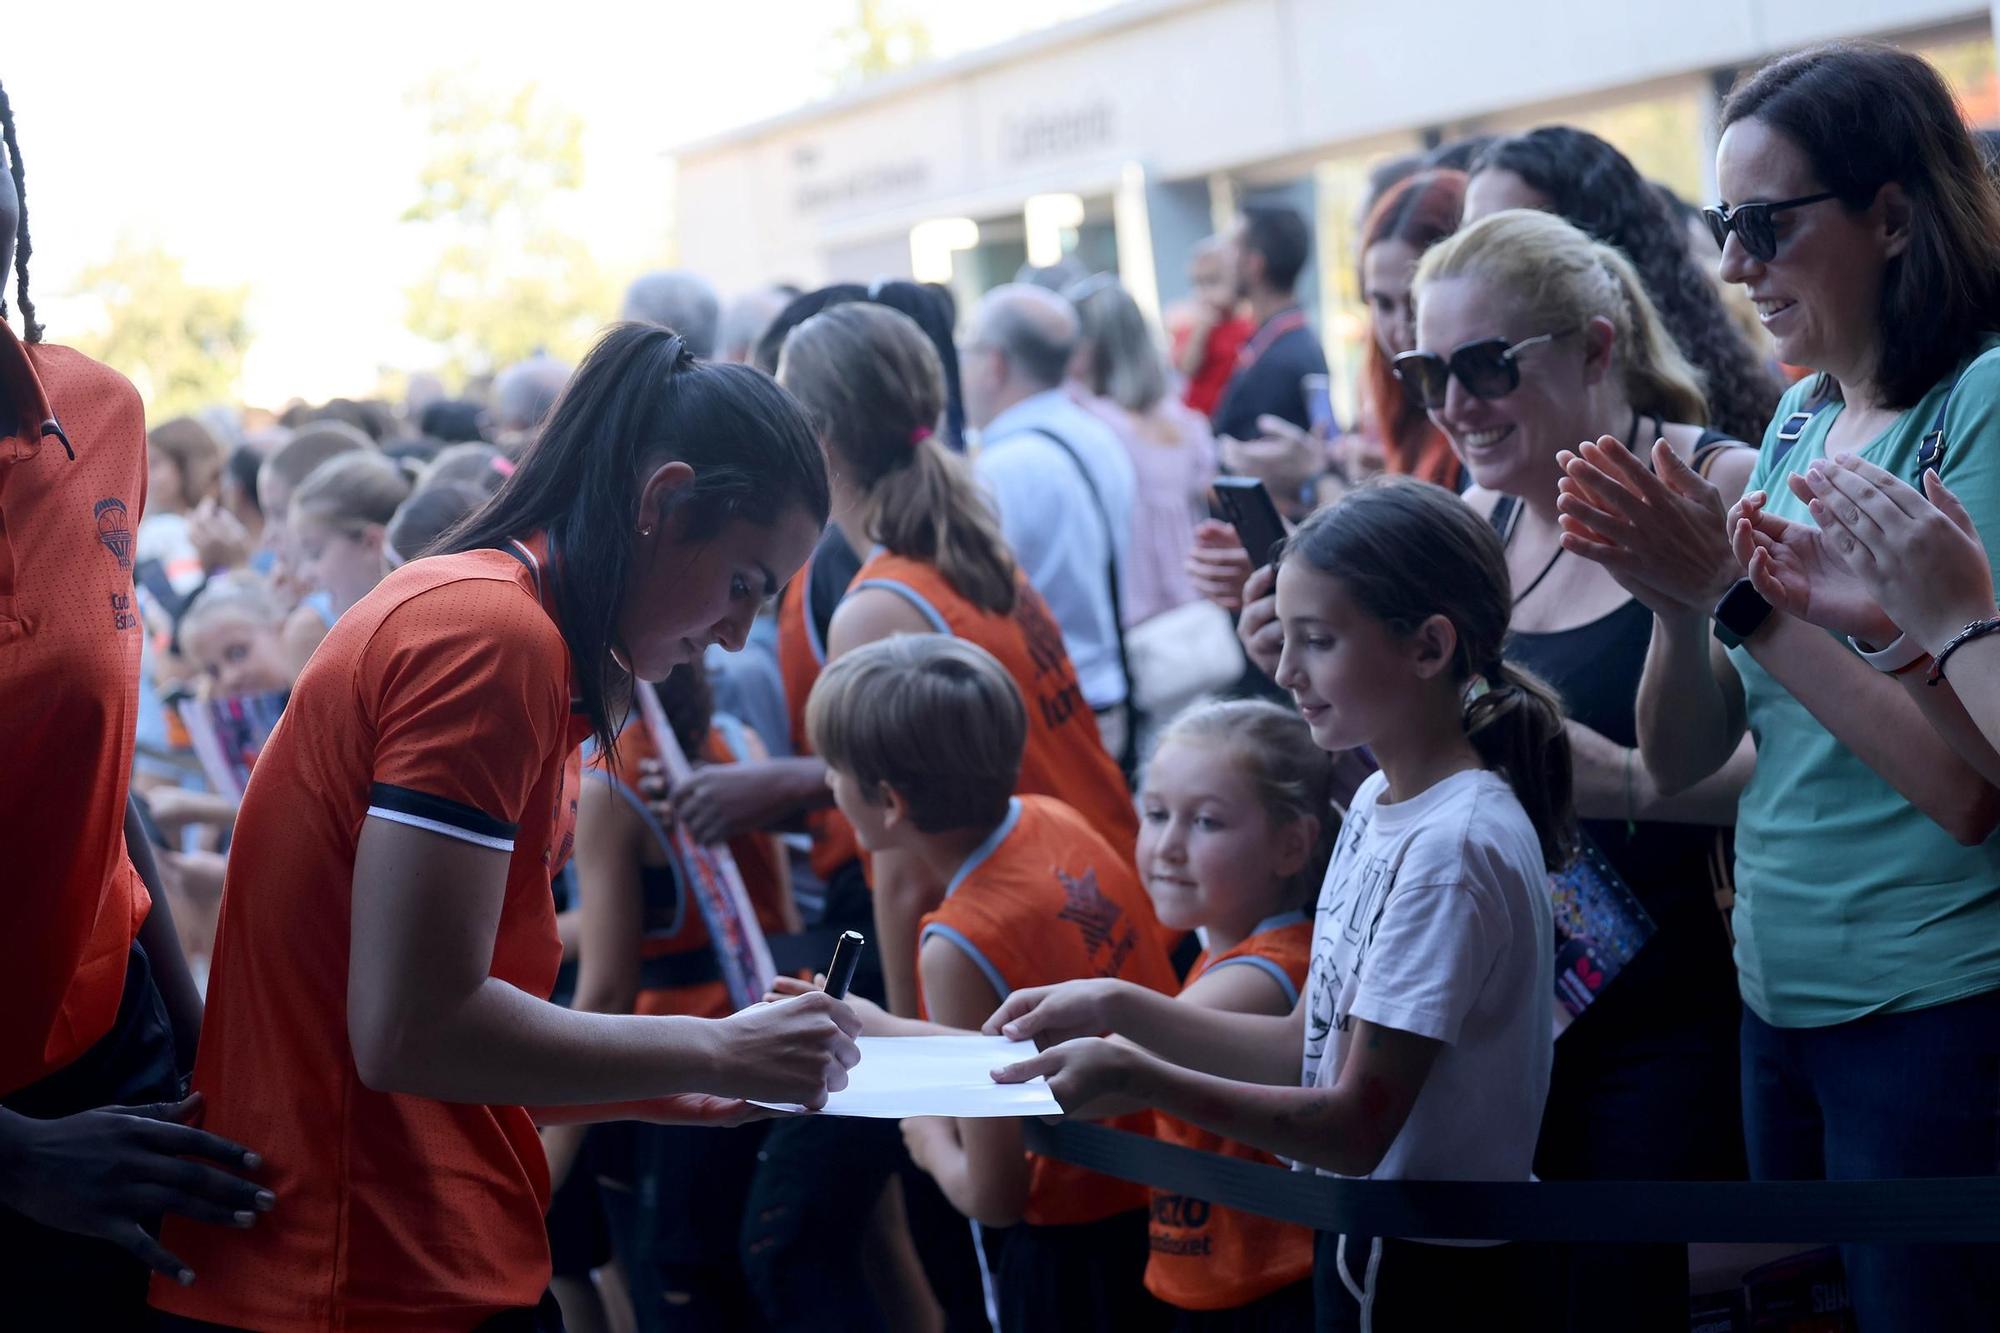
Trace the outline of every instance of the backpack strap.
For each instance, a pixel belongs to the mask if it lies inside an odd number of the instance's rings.
[[[1831,388],[1829,378],[1822,374],[1816,387],[1799,410],[1790,414],[1780,426],[1775,439],[1776,446],[1772,459],[1773,469],[1786,458],[1810,424],[1837,400]]]
[[[1929,431],[1922,439],[1917,462],[1918,472],[1915,481],[1920,483],[1923,472],[1932,469],[1942,472],[1947,450],[1945,427],[1947,415],[1958,388],[1967,372],[1994,353],[1990,351],[1975,358],[1955,377],[1940,406]]]
[[[1121,674],[1127,685],[1126,705],[1127,723],[1124,753],[1115,757],[1128,777],[1136,770],[1137,756],[1136,747],[1137,725],[1136,710],[1132,703],[1131,686],[1132,677],[1124,630],[1117,543],[1111,517],[1096,483],[1084,461],[1072,445],[1060,435],[1047,427],[1038,425],[1025,428],[1030,433],[1039,434],[1053,443],[1068,457],[1081,477],[1099,517],[1105,535],[1108,557],[1106,578],[1109,590],[1116,655]]]

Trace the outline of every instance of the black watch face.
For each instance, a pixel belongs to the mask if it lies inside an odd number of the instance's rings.
[[[1738,581],[1716,606],[1715,620],[1740,639],[1747,638],[1759,628],[1771,612],[1771,606],[1746,578]]]

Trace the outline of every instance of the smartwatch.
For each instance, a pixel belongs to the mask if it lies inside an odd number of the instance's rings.
[[[1774,610],[1747,577],[1738,580],[1718,602],[1713,611],[1715,637],[1727,648],[1736,648],[1758,631]]]

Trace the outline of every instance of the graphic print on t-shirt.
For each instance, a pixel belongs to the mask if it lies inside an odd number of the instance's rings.
[[[1348,819],[1318,909],[1322,921],[1316,932],[1307,992],[1307,1027],[1302,1082],[1315,1087],[1332,1032],[1346,1032],[1362,966],[1394,883],[1396,866],[1388,857],[1361,854],[1358,850],[1373,816],[1372,806]]]

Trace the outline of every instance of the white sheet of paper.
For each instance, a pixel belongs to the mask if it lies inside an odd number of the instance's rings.
[[[849,1087],[831,1094],[821,1114],[897,1119],[930,1115],[969,1118],[1044,1116],[1062,1115],[1061,1108],[1042,1077],[1025,1084],[1003,1085],[991,1081],[991,1071],[1034,1055],[1034,1043],[977,1035],[858,1039],[862,1059],[850,1073]],[[798,1105],[759,1103],[779,1110],[802,1111]]]

